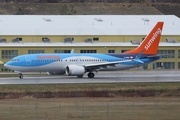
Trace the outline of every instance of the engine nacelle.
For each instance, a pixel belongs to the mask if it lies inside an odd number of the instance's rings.
[[[70,65],[66,67],[65,72],[67,75],[72,76],[79,76],[84,75],[85,71],[85,68],[82,66],[74,65]]]
[[[61,75],[65,74],[65,70],[64,72],[47,72],[48,75]]]

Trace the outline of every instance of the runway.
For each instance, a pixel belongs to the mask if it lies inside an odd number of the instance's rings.
[[[89,83],[112,83],[139,82],[180,82],[180,76],[179,71],[137,71],[127,71],[125,72],[120,71],[116,72],[102,72],[96,73],[95,78],[91,79],[88,78],[86,74],[85,74],[83,78],[78,78],[75,76],[45,76],[47,75],[37,76],[31,77],[30,75],[26,74],[25,74],[23,79],[19,79],[18,77],[12,77],[0,78],[0,84],[70,84]]]

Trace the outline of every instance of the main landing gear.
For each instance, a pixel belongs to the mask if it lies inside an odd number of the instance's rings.
[[[88,78],[94,78],[95,74],[91,72],[90,72],[87,74]],[[77,78],[82,78],[84,76],[82,75],[77,75]]]
[[[19,73],[19,78],[22,79],[23,79],[23,74],[21,73]]]
[[[94,78],[95,75],[93,74],[95,73],[89,72],[88,74],[88,78]]]

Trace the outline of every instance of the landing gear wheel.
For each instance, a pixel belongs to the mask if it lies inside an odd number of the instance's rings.
[[[20,80],[21,79],[23,79],[23,74],[21,72],[19,75]]]
[[[90,73],[92,72],[88,73],[88,77],[90,78],[94,78],[95,74],[94,76],[94,73]]]

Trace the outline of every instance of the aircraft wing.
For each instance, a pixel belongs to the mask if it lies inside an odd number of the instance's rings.
[[[98,69],[107,68],[109,66],[115,66],[117,64],[127,62],[133,61],[133,59],[131,60],[125,60],[121,61],[109,62],[100,63],[94,64],[89,64],[83,66],[87,69]]]

